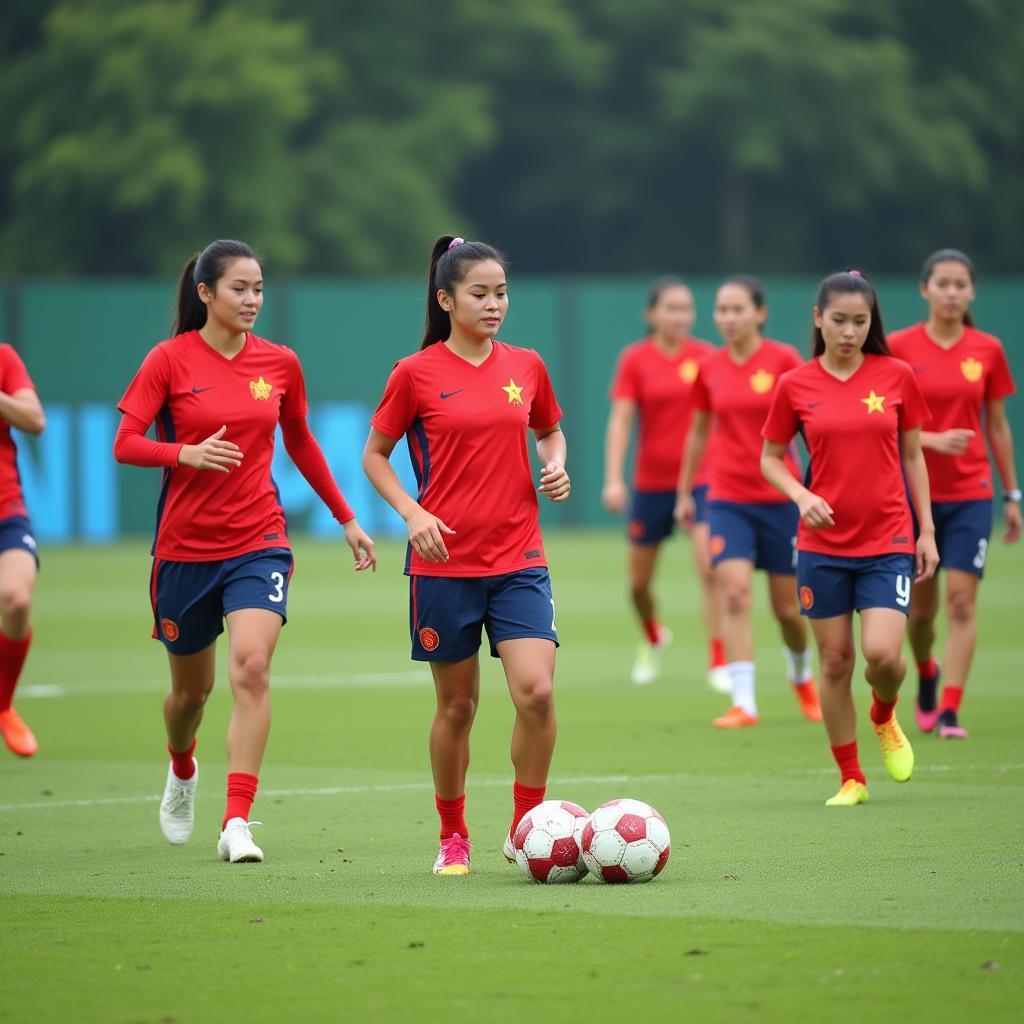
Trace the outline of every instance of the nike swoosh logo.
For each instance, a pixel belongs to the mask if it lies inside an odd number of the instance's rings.
[[[466,389],[460,389],[450,392],[440,391],[440,398],[444,400],[460,393]]]
[[[817,401],[808,403],[808,408],[813,409],[822,404],[823,404],[824,400]]]
[[[202,388],[198,388],[192,385],[192,394],[200,394],[206,391],[213,389],[214,386],[210,386]]]

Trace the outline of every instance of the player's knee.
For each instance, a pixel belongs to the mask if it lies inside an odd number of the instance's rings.
[[[970,625],[975,620],[975,601],[973,596],[967,592],[952,590],[947,594],[947,614],[949,621],[961,626]]]
[[[852,673],[855,658],[853,649],[848,647],[823,648],[819,653],[820,669],[823,682],[830,683],[844,682]]]
[[[445,699],[441,705],[440,710],[447,725],[455,731],[463,731],[469,729],[474,720],[477,706],[476,700],[472,696],[466,695],[459,695]]]
[[[773,613],[778,622],[785,625],[798,625],[802,620],[800,613],[799,606],[795,597],[792,600],[788,598],[782,599],[774,599],[772,603]]]
[[[751,590],[748,584],[741,583],[727,583],[722,585],[722,599],[726,612],[731,615],[743,614],[749,611],[751,606]]]
[[[547,675],[540,675],[523,682],[517,688],[517,694],[516,705],[518,710],[537,718],[548,718],[553,712],[553,691],[552,680]]]
[[[19,622],[27,620],[30,613],[32,595],[29,588],[21,586],[7,586],[0,589],[0,614],[4,619]]]
[[[173,694],[173,700],[179,711],[184,712],[194,712],[202,708],[205,704],[209,696],[209,690],[199,690],[187,689],[189,690],[175,691]]]
[[[864,654],[869,667],[874,672],[889,675],[897,674],[902,664],[902,656],[900,648],[896,647],[888,647],[866,648]]]
[[[633,581],[631,584],[631,596],[634,602],[646,600],[650,599],[650,586],[649,582],[643,582]]]
[[[232,676],[234,687],[251,697],[261,697],[265,695],[269,688],[270,657],[265,651],[252,651],[244,654],[235,659]]]

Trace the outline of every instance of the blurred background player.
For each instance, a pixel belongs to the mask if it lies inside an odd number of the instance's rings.
[[[895,781],[908,781],[914,766],[913,751],[895,717],[894,708],[907,665],[901,655],[913,582],[933,575],[938,558],[929,504],[928,479],[920,444],[920,428],[928,410],[908,365],[889,356],[874,288],[858,271],[833,274],[822,281],[813,313],[815,325],[812,360],[780,378],[764,429],[762,473],[799,508],[798,581],[802,612],[811,619],[820,661],[821,703],[832,752],[841,773],[841,789],[826,805],[852,807],[869,799],[857,752],[856,714],[850,686],[855,662],[853,611],[861,614],[861,646],[866,661],[865,676],[874,693],[871,717],[887,770]],[[796,432],[803,434],[810,456],[806,488],[798,481],[785,454]],[[920,535],[916,540],[907,484],[920,516]]]
[[[940,601],[938,576],[925,579],[914,586],[908,633],[918,670],[917,724],[925,733],[935,730],[940,738],[967,738],[957,716],[977,641],[976,599],[987,556],[992,523],[993,477],[985,443],[986,434],[1003,484],[1004,542],[1015,543],[1021,535],[1021,496],[1014,461],[1013,440],[1003,401],[1016,390],[1000,340],[973,327],[969,307],[975,296],[975,271],[971,260],[959,250],[943,249],[929,255],[920,274],[920,293],[928,304],[928,321],[895,332],[888,340],[892,353],[911,365],[931,412],[921,436],[929,478],[938,549],[946,579],[947,635],[941,670],[932,653]],[[945,684],[939,697],[940,674]]]
[[[12,705],[14,693],[32,641],[31,606],[38,565],[36,544],[21,488],[16,444],[11,434],[11,428],[38,435],[45,429],[45,414],[23,361],[11,345],[0,343],[0,733],[9,749],[18,756],[29,757],[38,752],[37,740]]]
[[[172,686],[163,706],[170,759],[159,824],[169,843],[182,844],[192,835],[198,766],[194,756],[196,733],[214,683],[216,639],[227,623],[229,642],[229,679],[234,699],[227,739],[227,801],[218,844],[218,855],[231,862],[262,861],[264,852],[253,842],[248,820],[270,727],[270,664],[287,612],[287,595],[293,564],[284,515],[270,471],[277,426],[296,466],[342,525],[358,571],[377,564],[373,543],[355,521],[308,426],[305,383],[295,352],[250,333],[263,303],[263,276],[254,252],[241,241],[221,240],[212,243],[186,264],[179,285],[175,336],[150,351],[118,406],[123,415],[113,452],[120,463],[164,468],[150,584],[155,623],[154,633],[167,647]],[[144,436],[155,419],[158,441]]]
[[[789,677],[804,717],[819,722],[821,712],[812,673],[806,626],[800,614],[795,583],[795,541],[799,513],[760,476],[761,429],[780,375],[804,362],[794,347],[761,337],[761,328],[767,317],[763,285],[753,277],[735,276],[724,281],[716,294],[714,320],[725,345],[702,363],[693,390],[693,416],[684,451],[676,512],[678,520],[688,529],[696,520],[696,503],[691,491],[708,444],[709,424],[713,417],[714,457],[709,466],[709,506],[710,552],[722,609],[721,626],[733,705],[712,723],[718,728],[741,728],[758,724],[756,697],[753,631],[751,621],[753,570],[757,568],[767,572],[771,609],[781,629]],[[786,463],[795,474],[798,466],[791,451]]]
[[[690,336],[696,314],[691,290],[680,278],[665,276],[654,281],[647,296],[646,315],[652,334],[626,347],[620,355],[610,390],[611,406],[605,441],[605,480],[601,501],[612,514],[621,515],[630,500],[623,473],[634,416],[639,420],[632,499],[628,524],[630,593],[644,633],[630,677],[636,685],[653,682],[659,674],[661,655],[671,642],[673,634],[659,620],[652,584],[662,543],[672,532],[682,450],[691,417],[691,393],[700,363],[715,351],[713,345]],[[704,458],[694,480],[695,521],[689,532],[702,590],[702,609],[709,640],[709,683],[721,692],[730,691],[719,624],[720,615],[710,563],[706,509],[707,478]]]
[[[492,657],[500,658],[516,713],[510,750],[514,767],[513,816],[503,853],[514,861],[511,837],[522,815],[543,800],[556,734],[553,685],[557,640],[551,587],[538,519],[538,503],[526,440],[527,428],[533,431],[541,467],[539,491],[555,503],[568,497],[571,483],[565,470],[566,440],[559,426],[561,413],[544,363],[536,351],[514,347],[494,339],[509,308],[505,258],[489,245],[446,235],[436,241],[429,266],[425,333],[420,351],[397,362],[375,414],[364,454],[364,469],[372,484],[407,523],[412,659],[430,663],[438,703],[430,732],[430,755],[441,827],[440,848],[432,871],[438,875],[468,875],[471,849],[465,815],[465,783],[470,755],[470,734],[479,699],[481,630],[486,628]],[[415,499],[405,492],[388,459],[401,437],[406,436],[420,489]]]

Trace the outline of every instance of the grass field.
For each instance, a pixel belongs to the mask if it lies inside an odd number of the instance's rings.
[[[592,807],[617,795],[637,796],[659,807],[672,829],[673,855],[664,873],[649,886],[535,886],[499,856],[511,804],[507,743],[512,714],[497,665],[487,664],[468,793],[475,871],[468,879],[436,879],[429,873],[438,838],[425,745],[433,694],[426,671],[408,661],[405,588],[398,545],[384,545],[380,573],[354,579],[346,550],[300,542],[287,627],[274,665],[274,725],[254,813],[265,864],[226,866],[214,853],[223,794],[227,687],[222,675],[201,731],[197,829],[189,845],[171,848],[160,836],[156,811],[165,769],[160,701],[166,685],[165,659],[148,632],[146,545],[45,551],[36,610],[37,637],[18,704],[42,744],[35,760],[0,759],[0,1021],[124,1022],[403,1021],[1017,1021],[1024,1001],[1024,706],[1020,691],[1020,591],[1024,554],[996,544],[982,595],[982,643],[962,717],[973,736],[964,744],[914,736],[919,769],[906,787],[887,780],[866,720],[868,688],[860,683],[861,745],[873,802],[850,811],[823,808],[837,784],[823,730],[799,719],[762,599],[757,610],[760,727],[723,735],[708,726],[724,702],[703,686],[704,657],[688,555],[679,544],[667,556],[659,587],[677,639],[659,684],[638,690],[627,682],[636,631],[625,611],[622,540],[608,533],[562,533],[549,537],[561,640],[557,680],[560,735],[549,793]]]

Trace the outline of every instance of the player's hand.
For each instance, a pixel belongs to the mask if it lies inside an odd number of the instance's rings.
[[[182,444],[178,457],[179,465],[188,466],[197,470],[213,470],[227,473],[241,465],[243,454],[236,444],[222,439],[227,430],[225,425],[197,445]]]
[[[674,519],[684,530],[689,531],[696,525],[696,506],[691,493],[683,495],[678,495],[674,509]]]
[[[1013,501],[1005,501],[1004,506],[1004,520],[1006,528],[1002,540],[1009,545],[1015,543],[1020,539],[1022,531],[1022,516],[1020,503]]]
[[[607,510],[615,515],[621,515],[628,501],[628,492],[624,483],[619,480],[606,484],[602,492],[602,503]]]
[[[797,503],[801,520],[809,527],[815,529],[828,528],[836,525],[833,516],[834,511],[827,501],[819,496],[808,491]]]
[[[374,542],[359,525],[356,520],[352,519],[343,525],[346,542],[352,551],[355,559],[355,571],[362,571],[370,568],[375,572],[377,564],[377,559]]]
[[[964,429],[952,429],[944,431],[933,433],[931,446],[933,450],[943,454],[952,455],[963,454],[967,449],[971,440],[975,435],[974,430]]]
[[[915,556],[915,583],[931,578],[937,570],[940,560],[936,543],[934,530],[922,532],[917,540]]]
[[[406,519],[411,546],[420,557],[429,562],[442,562],[450,559],[442,534],[454,535],[455,531],[451,529],[440,519],[418,505]]]
[[[562,502],[569,496],[571,485],[569,476],[564,467],[559,462],[551,461],[541,470],[541,484],[538,490],[544,494],[553,502]]]

